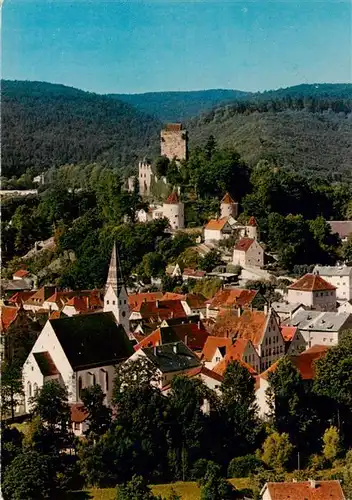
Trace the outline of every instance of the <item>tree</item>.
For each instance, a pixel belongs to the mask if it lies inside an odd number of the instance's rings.
[[[52,463],[50,457],[38,453],[34,451],[18,454],[5,471],[3,480],[2,489],[5,500],[40,500],[53,498],[56,489],[55,470],[53,470]]]
[[[117,493],[116,500],[158,500],[156,496],[154,496],[150,488],[145,481],[142,476],[134,475],[129,482],[119,486],[117,486]]]
[[[352,496],[352,450],[349,450],[346,456],[346,464],[344,469],[343,478],[343,489],[345,494],[347,498],[351,498]]]
[[[223,262],[221,258],[221,254],[218,250],[214,249],[212,249],[200,260],[199,267],[207,272],[211,272],[216,267],[222,264],[223,264]]]
[[[206,473],[203,479],[200,481],[201,485],[201,500],[230,500],[236,498],[236,494],[234,489],[232,485],[225,479],[221,477],[221,471],[220,466],[212,462],[211,461],[208,465]]]
[[[170,162],[169,158],[165,156],[160,156],[162,157],[157,158],[155,162],[155,170],[156,174],[160,179],[160,177],[164,177],[167,175],[169,166],[170,166]]]
[[[2,423],[1,434],[1,456],[2,476],[6,469],[11,463],[17,455],[19,455],[22,451],[22,447],[23,435],[17,428],[8,426],[5,421]]]
[[[111,423],[111,409],[104,404],[105,395],[100,386],[96,384],[87,388],[82,390],[81,399],[88,414],[87,419],[89,425],[86,433],[89,438],[95,439],[99,436],[104,434],[108,429]]]
[[[1,367],[1,411],[2,417],[11,416],[12,421],[14,421],[16,407],[20,404],[23,398],[23,389],[21,371],[21,367],[4,362]]]
[[[339,453],[340,441],[338,429],[334,426],[330,426],[325,432],[323,436],[323,453],[325,458],[331,463],[337,457]]]
[[[269,467],[278,471],[283,471],[287,465],[291,457],[293,451],[293,447],[290,442],[289,437],[287,433],[280,434],[276,432],[272,432],[266,439],[263,445],[263,452],[261,457],[264,463]]]
[[[144,255],[141,263],[137,269],[137,273],[148,278],[160,276],[163,272],[165,268],[165,261],[160,253],[154,252],[150,252]]]

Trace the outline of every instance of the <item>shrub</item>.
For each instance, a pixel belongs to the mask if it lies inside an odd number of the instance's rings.
[[[255,474],[258,470],[264,463],[254,455],[245,455],[247,456],[237,457],[233,458],[230,463],[228,469],[228,477],[232,478],[236,478],[247,477],[252,474]]]

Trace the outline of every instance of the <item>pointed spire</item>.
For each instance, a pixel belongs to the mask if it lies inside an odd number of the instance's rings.
[[[113,289],[117,297],[118,297],[120,291],[122,286],[124,286],[124,282],[122,274],[120,261],[119,256],[117,249],[116,242],[114,242],[110,262],[107,280],[105,289],[107,290],[110,285]]]

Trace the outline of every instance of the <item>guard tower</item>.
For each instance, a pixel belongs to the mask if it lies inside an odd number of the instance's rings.
[[[188,158],[188,134],[186,130],[184,130],[181,123],[175,123],[171,124],[167,124],[161,131],[160,137],[161,139],[161,155],[166,157],[170,160],[175,159],[179,161],[183,160]]]

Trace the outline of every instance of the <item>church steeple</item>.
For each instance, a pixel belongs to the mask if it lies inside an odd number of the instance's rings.
[[[122,325],[129,336],[129,312],[128,297],[122,274],[118,251],[117,252],[116,241],[114,244],[112,251],[107,279],[104,298],[104,312],[113,312],[118,323]]]

